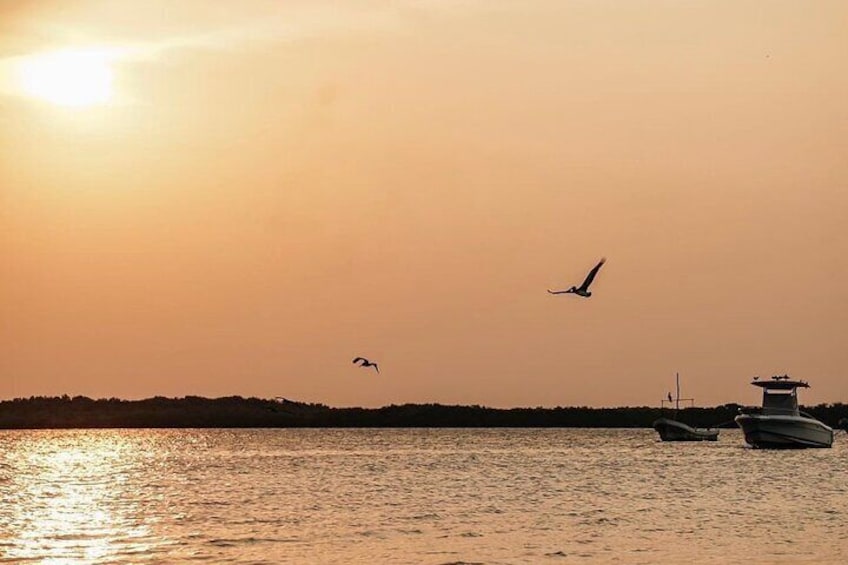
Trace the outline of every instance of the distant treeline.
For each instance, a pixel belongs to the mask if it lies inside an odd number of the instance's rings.
[[[159,428],[322,427],[563,427],[586,428],[633,428],[650,427],[653,421],[661,415],[670,415],[673,411],[650,407],[593,408],[588,407],[524,408],[500,409],[477,406],[457,406],[434,404],[415,404],[393,405],[380,408],[335,408],[320,404],[241,397],[237,396],[211,399],[193,396],[178,398],[155,397],[143,400],[93,399],[81,396],[34,397],[0,401],[0,429],[79,428]],[[711,408],[689,408],[680,410],[677,418],[691,425],[702,427],[735,427],[733,419],[738,412],[739,404],[728,404]],[[806,412],[835,428],[840,420],[848,417],[848,405],[837,403],[802,408]]]

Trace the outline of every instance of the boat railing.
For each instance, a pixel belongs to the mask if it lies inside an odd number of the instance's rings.
[[[805,412],[795,409],[769,407],[764,409],[762,406],[745,406],[739,408],[739,413],[744,414],[782,415],[802,416],[813,419],[817,419],[815,417]]]
[[[679,402],[688,403],[688,406],[684,405],[682,409],[690,408],[694,408],[694,398],[681,398],[674,400],[661,399],[661,410],[681,409],[679,406]]]

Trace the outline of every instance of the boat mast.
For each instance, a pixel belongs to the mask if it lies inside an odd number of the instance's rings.
[[[679,373],[676,372],[676,390],[675,411],[679,411],[680,390],[679,379]]]

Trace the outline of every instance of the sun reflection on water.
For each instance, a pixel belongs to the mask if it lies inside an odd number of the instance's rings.
[[[742,554],[750,564],[785,562],[845,563],[848,535],[845,523],[848,494],[840,471],[848,464],[844,444],[813,452],[773,453],[743,448],[739,430],[722,430],[722,439],[709,445],[685,446],[658,443],[653,430],[492,429],[452,430],[210,430],[0,431],[0,563],[181,563],[192,561],[258,563],[322,563],[551,562],[566,556],[566,561],[716,564]]]
[[[75,431],[64,433],[58,443],[55,433],[4,436],[0,442],[4,459],[15,457],[14,461],[2,461],[0,480],[0,554],[11,561],[34,559],[44,563],[58,563],[107,561],[119,555],[138,554],[148,556],[158,542],[152,534],[149,522],[141,519],[145,514],[138,496],[130,489],[134,483],[133,476],[144,472],[144,458],[138,440],[119,430],[104,431]],[[28,442],[6,450],[8,442]]]

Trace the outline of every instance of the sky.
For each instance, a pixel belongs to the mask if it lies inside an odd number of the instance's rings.
[[[0,398],[61,394],[127,398],[242,395],[351,406],[433,402],[497,406],[657,406],[680,374],[682,394],[702,406],[760,402],[750,378],[785,373],[811,381],[802,403],[848,402],[848,159],[848,6],[845,2],[485,0],[372,2],[161,0],[8,1],[0,3]],[[602,256],[606,258],[587,299],[545,292],[578,284]],[[356,355],[378,361],[380,372],[352,366]]]

